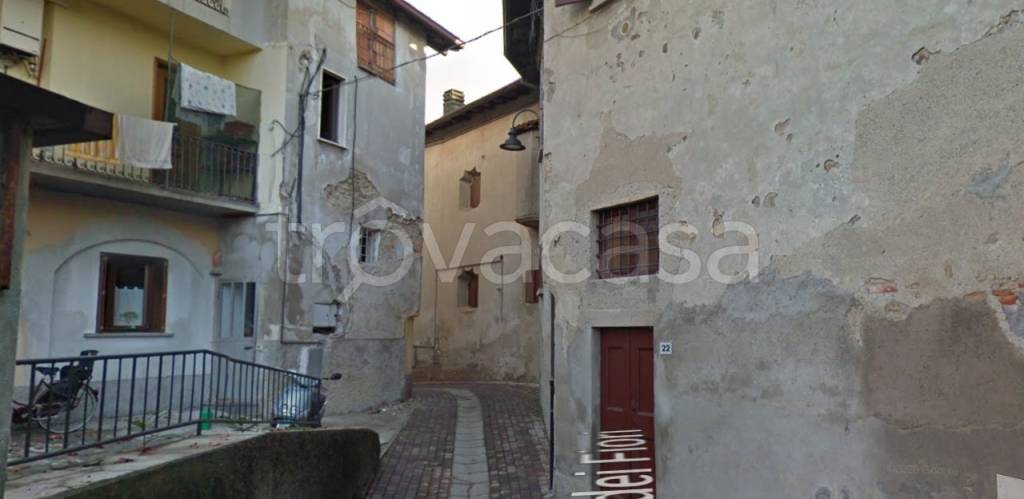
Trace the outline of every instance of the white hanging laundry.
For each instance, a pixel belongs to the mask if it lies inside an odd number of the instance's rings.
[[[157,121],[126,115],[118,115],[118,127],[117,156],[121,163],[129,166],[150,169],[172,169],[172,151],[173,135],[175,124]]]
[[[220,115],[235,116],[237,112],[236,95],[236,86],[234,82],[198,70],[182,63],[180,67],[181,99],[181,107],[190,110]]]

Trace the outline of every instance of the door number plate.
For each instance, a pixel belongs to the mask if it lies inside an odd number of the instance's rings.
[[[673,342],[661,342],[659,345],[659,351],[660,355],[673,355]]]

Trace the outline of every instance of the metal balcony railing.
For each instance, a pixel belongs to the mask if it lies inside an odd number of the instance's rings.
[[[171,170],[153,170],[124,165],[117,157],[117,142],[120,138],[115,124],[111,140],[34,149],[34,156],[40,161],[116,179],[153,185],[176,191],[255,204],[258,168],[258,154],[225,144],[175,132],[173,142]]]
[[[126,355],[97,355],[97,351],[85,351],[78,357],[20,360],[16,361],[15,396],[8,463],[17,465],[172,430],[194,427],[197,435],[214,423],[226,423],[244,431],[262,423],[279,423],[317,425],[326,401],[321,391],[322,383],[320,379],[233,358],[207,350],[194,350]]]
[[[228,0],[196,0],[198,3],[203,5],[223,14],[227,15],[229,12]]]

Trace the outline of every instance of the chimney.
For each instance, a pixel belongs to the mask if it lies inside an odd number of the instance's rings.
[[[465,106],[465,96],[462,91],[455,89],[450,89],[443,93],[443,98],[444,106],[443,104],[444,115],[447,115],[460,109]]]

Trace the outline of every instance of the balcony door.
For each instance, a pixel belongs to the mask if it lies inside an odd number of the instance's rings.
[[[236,359],[250,361],[254,360],[256,341],[256,287],[254,282],[221,282],[218,299],[219,303],[219,329],[216,345],[217,351]]]

